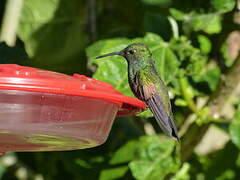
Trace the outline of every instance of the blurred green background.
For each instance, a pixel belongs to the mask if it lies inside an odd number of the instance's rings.
[[[135,116],[117,118],[106,143],[96,148],[75,151],[61,152],[8,153],[0,157],[0,179],[30,180],[93,179],[107,180],[116,179],[162,180],[160,179],[183,180],[195,179],[200,180],[221,180],[240,179],[240,79],[239,75],[240,69],[240,1],[234,0],[140,0],[10,0],[0,0],[0,64],[13,63],[41,68],[69,74],[76,73],[84,74],[112,84],[114,88],[129,96],[133,96],[129,88],[127,80],[127,66],[125,61],[118,57],[109,57],[106,61],[96,60],[95,57],[104,53],[111,52],[122,49],[132,42],[143,42],[149,46],[153,54],[157,70],[169,88],[174,116],[176,120],[181,138],[180,144],[163,135],[149,110]]]

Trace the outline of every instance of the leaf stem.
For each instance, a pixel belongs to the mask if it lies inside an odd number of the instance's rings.
[[[178,24],[177,23],[175,20],[175,19],[170,16],[168,16],[168,19],[172,29],[173,35],[174,38],[178,38],[179,36]]]
[[[195,103],[192,98],[193,97],[193,93],[191,88],[188,84],[188,82],[186,78],[182,77],[181,77],[179,81],[180,82],[180,86],[183,94],[184,99],[187,103],[190,110],[194,112],[196,114],[200,114],[197,112],[199,112],[197,108]]]
[[[15,45],[17,29],[20,18],[22,6],[23,6],[23,0],[8,0],[6,5],[5,12],[3,20],[2,29],[0,35],[0,41],[5,41],[7,45],[12,46],[14,46]]]

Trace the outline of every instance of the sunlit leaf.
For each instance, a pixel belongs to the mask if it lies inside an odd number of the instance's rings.
[[[114,165],[115,164],[119,164],[128,162],[132,160],[135,156],[136,150],[138,146],[138,141],[129,141],[129,142],[117,150],[114,154],[110,161],[110,164]]]
[[[175,144],[174,140],[166,139],[161,139],[157,136],[146,136],[141,138],[140,139],[140,144],[138,147],[137,151],[137,155],[134,160],[130,162],[129,166],[133,175],[136,179],[143,180],[147,180],[164,179],[168,174],[176,172],[179,166],[178,161],[172,156],[170,155],[172,154],[174,150]]]
[[[197,76],[193,76],[193,80],[198,83],[207,83],[208,86],[211,91],[213,91],[217,88],[220,78],[220,69],[216,67],[216,68],[211,69],[202,74]]]
[[[211,0],[211,3],[213,7],[214,7],[216,11],[218,11],[222,13],[228,12],[232,10],[233,10],[234,6],[235,6],[236,2],[235,0]]]
[[[207,61],[207,56],[204,54],[197,48],[196,48],[190,44],[192,43],[185,37],[183,36],[179,38],[175,38],[170,41],[170,47],[173,51],[179,60],[183,62],[182,63],[181,65],[183,74],[186,73],[190,76],[199,74],[203,71]]]
[[[218,33],[222,30],[221,21],[221,16],[218,14],[213,13],[211,14],[196,14],[190,15],[189,20],[187,22],[188,24],[192,26],[192,27],[195,31],[199,31],[201,30],[207,33],[211,34]]]
[[[122,38],[116,38],[118,39],[105,40],[97,42],[88,48],[87,49],[87,54],[90,59],[90,63],[98,64],[97,65],[98,67],[96,72],[94,73],[93,77],[96,79],[107,82],[113,85],[114,88],[120,91],[124,94],[128,96],[133,96],[133,95],[128,84],[127,65],[127,63],[122,57],[118,56],[107,57],[103,59],[96,59],[94,58],[98,56],[107,53],[119,51],[128,46],[131,42],[130,40]]]
[[[120,178],[127,172],[128,168],[127,166],[123,166],[119,167],[113,168],[102,170],[104,171],[101,171],[99,180],[113,180],[119,178]]]
[[[182,166],[180,170],[176,173],[172,179],[173,180],[190,180],[189,169],[190,171],[190,164],[185,162]]]
[[[183,21],[185,17],[185,13],[179,10],[174,8],[170,8],[169,10],[170,14],[174,17],[172,18],[175,18],[176,20]]]
[[[200,50],[204,53],[207,54],[211,51],[212,46],[211,42],[206,36],[202,35],[198,35],[198,41],[200,46]]]
[[[222,16],[219,12],[209,13],[197,13],[194,11],[186,13],[183,12],[177,9],[172,8],[171,10],[170,8],[170,13],[175,19],[183,22],[183,28],[187,34],[193,30],[194,31],[201,31],[205,32],[209,34],[213,34],[221,32],[222,28],[221,19],[222,21]]]
[[[187,106],[187,102],[183,99],[177,98],[179,99],[176,99],[174,103],[175,103],[176,106]]]
[[[240,106],[239,106],[235,114],[232,122],[229,129],[230,131],[231,138],[233,143],[239,148],[240,148]]]

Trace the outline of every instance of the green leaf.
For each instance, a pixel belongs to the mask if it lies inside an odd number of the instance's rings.
[[[177,9],[171,8],[170,11],[170,13],[175,19],[183,22],[183,29],[188,35],[192,30],[195,31],[201,31],[205,32],[209,34],[213,34],[221,32],[222,28],[221,19],[222,21],[222,14],[217,11],[218,12],[208,13],[197,13],[196,11],[192,11],[188,13],[185,13]],[[226,0],[222,0],[224,1]],[[229,0],[231,1],[233,0]]]
[[[207,71],[203,74],[198,76],[193,76],[193,80],[198,83],[202,82],[206,82],[211,91],[214,91],[217,87],[220,79],[220,75],[221,73],[219,68],[217,67],[212,69],[211,69]]]
[[[18,37],[24,42],[25,48],[28,54],[32,59],[33,66],[43,67],[54,70],[69,72],[68,67],[74,64],[73,68],[75,72],[81,68],[79,67],[84,67],[83,61],[79,60],[84,47],[87,41],[87,34],[83,32],[84,22],[86,19],[86,15],[85,11],[86,3],[82,0],[75,0],[70,3],[65,0],[41,0],[43,1],[35,0],[26,0],[24,3],[18,29]]]
[[[182,37],[172,39],[170,42],[170,46],[171,48],[178,58],[182,63],[181,65],[183,74],[188,73],[186,74],[190,76],[200,74],[204,70],[204,66],[206,65],[207,60],[207,56],[204,54],[200,52],[200,50],[192,46],[191,43],[186,37],[182,36]]]
[[[187,22],[194,30],[195,31],[199,31],[201,30],[209,34],[213,34],[221,32],[222,28],[221,23],[221,19],[222,19],[220,14],[214,13],[210,13],[208,14],[193,14],[189,16]]]
[[[76,164],[84,168],[91,169],[92,168],[90,164],[86,161],[82,159],[78,158],[75,160],[75,162]]]
[[[0,167],[0,177],[1,179],[4,175],[4,174],[7,170],[6,166],[4,166],[1,162]]]
[[[170,4],[171,2],[171,0],[140,0],[144,3],[150,5],[164,5],[165,6]]]
[[[207,54],[210,52],[212,47],[211,42],[206,36],[202,35],[198,35],[198,40],[200,47],[201,52]]]
[[[152,51],[153,53],[153,58],[155,61],[155,66],[160,75],[165,83],[167,84],[173,80],[176,76],[178,74],[178,70],[177,68],[179,67],[180,63],[175,55],[167,44],[162,44],[160,47],[156,48]]]
[[[240,153],[239,153],[237,158],[236,160],[236,164],[239,168],[240,166]]]
[[[222,13],[226,13],[227,12],[232,11],[235,6],[236,2],[235,0],[211,0],[211,3],[215,10]]]
[[[185,162],[185,164],[184,162],[181,168],[174,176],[171,180],[189,180],[190,178],[189,172],[188,172],[190,169],[190,164]]]
[[[88,47],[86,51],[90,61],[90,65],[95,64],[97,64],[98,68],[96,72],[94,73],[93,78],[112,84],[114,88],[118,90],[124,94],[128,96],[133,96],[128,83],[127,67],[127,63],[126,62],[122,57],[116,56],[108,57],[104,59],[95,59],[95,57],[106,53],[118,51],[122,50],[124,48],[129,45],[131,41],[127,39],[123,38],[114,38],[116,39],[111,39],[107,40],[99,41],[93,44],[92,46]]]
[[[198,58],[200,57],[194,56],[196,57],[192,57],[193,62],[188,64],[186,68],[186,73],[187,71],[188,75],[192,76],[193,75],[197,75],[202,73],[204,69],[204,67],[206,64],[206,60],[204,59]]]
[[[198,156],[199,160],[202,165],[201,171],[204,175],[206,180],[207,179],[230,180],[235,179],[239,179],[239,168],[236,167],[236,160],[239,154],[239,149],[233,144],[230,141],[226,143],[224,147],[223,147],[218,150],[211,153],[211,156],[208,155],[204,156]],[[195,165],[193,164],[191,163],[191,165]],[[197,171],[199,172],[198,168]]]
[[[122,166],[120,167],[113,168],[109,169],[106,169],[101,171],[99,180],[111,180],[123,177],[127,171],[128,170],[128,166]]]
[[[153,117],[153,116],[152,112],[148,109],[136,115],[139,116],[146,118]]]
[[[130,161],[134,158],[138,144],[138,141],[134,140],[132,141],[130,141],[115,152],[113,156],[110,161],[110,164],[114,165],[117,164],[125,163]]]
[[[240,148],[240,106],[239,104],[237,111],[236,111],[232,122],[231,123],[230,127],[229,128],[231,139],[234,144],[239,148]]]
[[[150,44],[151,43],[155,44],[156,46],[159,42],[163,42],[163,39],[158,35],[157,34],[148,32],[148,34],[147,32],[143,39],[143,41]]]
[[[174,8],[170,8],[169,11],[172,17],[176,19],[176,20],[183,21],[185,17],[185,13],[179,10]]]
[[[168,139],[160,139],[159,136],[143,136],[145,137],[141,137],[139,141],[139,145],[137,151],[137,155],[134,160],[130,162],[129,166],[132,173],[135,178],[141,180],[147,180],[164,179],[168,174],[176,172],[179,166],[178,161],[172,156],[171,156],[174,150],[175,144],[176,143],[172,140]]]
[[[183,96],[186,98],[184,99],[188,104],[188,101],[190,101],[194,98],[195,94],[193,87],[191,86],[187,78],[185,77],[179,79],[182,91],[183,91]]]
[[[183,99],[179,98],[177,98],[174,103],[175,103],[176,106],[184,106],[182,107],[187,106],[187,102]]]

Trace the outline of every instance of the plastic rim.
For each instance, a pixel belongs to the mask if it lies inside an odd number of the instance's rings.
[[[73,76],[69,76],[64,74],[33,68],[11,64],[2,64],[0,67],[0,89],[9,90],[15,90],[36,92],[40,92],[71,95],[87,97],[100,99],[111,102],[119,106],[120,108],[117,115],[126,115],[138,112],[143,110],[147,106],[144,102],[136,98],[129,97],[122,94],[118,91],[114,89],[110,84],[103,82],[87,77],[83,75],[75,74]]]

